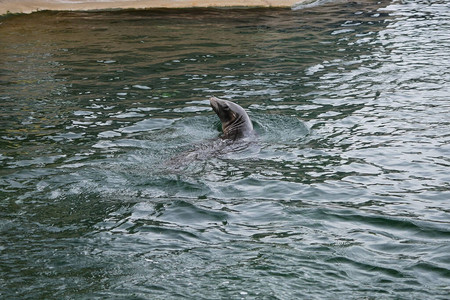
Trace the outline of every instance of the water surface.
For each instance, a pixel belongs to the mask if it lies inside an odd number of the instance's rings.
[[[4,298],[35,299],[223,299],[352,299],[446,299],[450,291],[450,226],[449,221],[450,167],[450,9],[447,1],[363,2],[288,10],[174,10],[98,12],[84,13],[46,12],[2,18],[0,26],[0,167],[0,296]],[[207,100],[210,94],[235,101],[248,110],[259,137],[253,143],[214,152],[221,127]]]

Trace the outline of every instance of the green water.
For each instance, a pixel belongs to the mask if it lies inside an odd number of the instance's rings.
[[[362,2],[332,4],[297,10],[183,10],[94,12],[90,13],[46,12],[0,18],[0,299],[447,299],[450,292],[450,50],[450,9],[448,1]],[[258,135],[253,143],[216,149],[221,127],[207,100],[210,94],[235,101],[248,110]]]

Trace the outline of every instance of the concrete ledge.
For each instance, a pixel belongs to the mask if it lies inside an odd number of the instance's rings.
[[[123,9],[171,8],[206,7],[291,7],[297,3],[307,2],[304,0],[228,0],[138,0],[49,0],[0,0],[0,15],[8,13],[29,13],[41,10],[83,11],[92,10]]]

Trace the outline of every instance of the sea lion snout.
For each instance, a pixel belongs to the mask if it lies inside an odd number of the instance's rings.
[[[219,109],[221,100],[215,97],[212,97],[208,100],[210,100],[210,104],[214,111],[217,113]]]

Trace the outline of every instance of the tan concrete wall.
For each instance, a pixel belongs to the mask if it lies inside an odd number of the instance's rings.
[[[92,10],[136,8],[134,9],[157,8],[176,8],[199,7],[290,7],[297,3],[305,2],[308,0],[230,0],[142,0],[69,0],[0,0],[0,15],[7,13],[29,13],[40,10]]]

